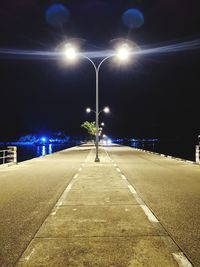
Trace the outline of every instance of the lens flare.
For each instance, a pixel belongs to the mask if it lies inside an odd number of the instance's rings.
[[[137,9],[131,8],[124,12],[122,16],[122,20],[125,26],[126,25],[129,29],[140,28],[144,23],[144,16],[142,12]]]
[[[45,17],[48,24],[54,27],[58,27],[62,26],[68,22],[70,16],[70,12],[69,11],[64,5],[60,4],[51,4],[53,5],[49,6],[45,14]]]

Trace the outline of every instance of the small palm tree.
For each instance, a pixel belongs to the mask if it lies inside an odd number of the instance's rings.
[[[96,126],[95,122],[90,122],[86,121],[80,126],[83,128],[87,130],[89,135],[94,136],[96,135]]]

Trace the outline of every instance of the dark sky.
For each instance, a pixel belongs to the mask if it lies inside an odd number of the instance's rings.
[[[110,48],[110,40],[121,37],[130,39],[140,46],[159,46],[164,43],[175,43],[199,38],[200,22],[200,2],[193,0],[141,0],[130,1],[114,0],[106,1],[100,0],[77,0],[65,1],[8,0],[0,2],[0,48],[30,50],[40,50],[47,51],[52,50],[65,40],[71,37],[86,39],[87,43],[84,49],[91,50],[101,50]],[[109,105],[112,114],[101,116],[100,121],[104,121],[106,125],[105,132],[111,136],[152,137],[173,137],[180,136],[189,137],[200,135],[200,100],[200,50],[179,52],[168,54],[151,54],[138,57],[134,63],[119,68],[108,62],[103,65],[100,74],[100,108]],[[26,59],[0,55],[0,101],[1,107],[0,140],[17,139],[20,135],[28,133],[44,133],[48,131],[64,131],[68,134],[77,136],[84,133],[79,124],[86,120],[94,120],[94,115],[85,114],[85,108],[89,106],[95,109],[95,74],[91,65],[83,59],[74,66],[62,66],[55,60]],[[60,27],[53,27],[46,22],[45,15],[47,8],[55,3],[61,3],[67,7],[70,13],[70,19]],[[138,8],[144,15],[144,25],[139,28],[130,30],[122,23],[121,15],[129,8]]]

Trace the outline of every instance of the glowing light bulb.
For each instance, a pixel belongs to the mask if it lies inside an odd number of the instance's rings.
[[[123,61],[128,59],[130,54],[130,50],[128,44],[124,43],[126,44],[124,44],[120,47],[117,49],[117,57],[121,60]]]
[[[67,59],[71,60],[75,60],[76,56],[77,58],[77,53],[74,47],[70,44],[66,44],[65,47],[64,52]]]
[[[105,107],[103,110],[105,113],[109,113],[110,111],[109,107]]]
[[[91,112],[91,109],[90,108],[86,108],[86,112],[89,113]]]

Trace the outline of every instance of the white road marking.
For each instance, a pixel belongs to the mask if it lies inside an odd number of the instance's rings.
[[[83,170],[82,169],[81,166],[78,170],[79,172]]]
[[[128,183],[128,187],[132,194],[137,194],[137,193],[133,186],[129,184]]]
[[[116,168],[117,172],[121,172],[119,168]]]
[[[136,200],[139,205],[145,205],[143,201],[138,195],[139,194],[135,194],[134,196]]]
[[[56,206],[55,210],[49,215],[55,216],[58,210],[60,205],[58,206]]]
[[[147,216],[150,221],[153,222],[158,223],[159,221],[157,219],[146,205],[140,205],[140,206],[143,210]]]
[[[126,175],[121,174],[121,176],[123,180],[127,180],[128,179],[124,176]]]
[[[112,164],[116,167],[117,167],[117,164],[116,163]]]
[[[72,185],[72,183],[71,183],[67,186],[66,191],[69,191],[71,189]]]
[[[74,179],[76,179],[78,177],[78,173],[76,173],[73,178]]]
[[[62,206],[63,202],[61,201],[59,201],[58,204],[58,206]]]
[[[28,256],[24,258],[27,262],[28,261],[35,251],[35,248],[33,248]]]
[[[186,257],[182,252],[178,252],[176,253],[172,253],[173,256],[177,263],[178,263],[179,267],[192,267],[192,265]]]

